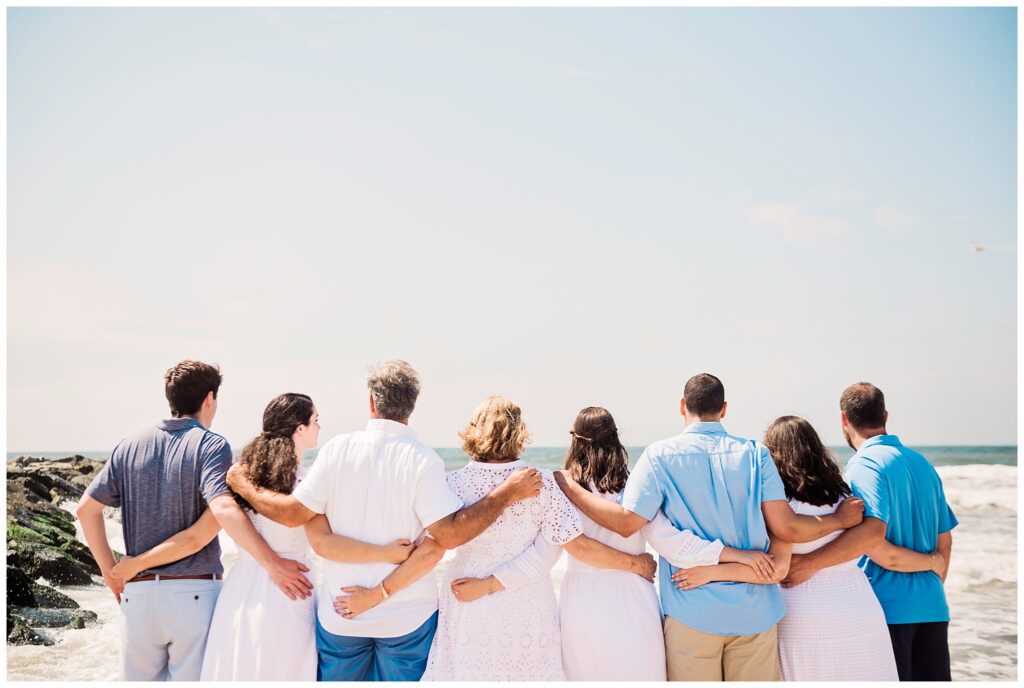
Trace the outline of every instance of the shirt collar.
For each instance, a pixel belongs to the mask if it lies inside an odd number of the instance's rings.
[[[719,434],[727,434],[721,422],[705,421],[699,421],[690,424],[684,429],[684,433]]]
[[[881,435],[875,436],[864,441],[858,451],[861,451],[871,446],[877,445],[902,446],[902,444],[898,436],[885,434]]]
[[[170,432],[176,432],[193,427],[204,427],[194,418],[186,418],[174,418],[162,420],[158,426],[161,429]]]
[[[371,418],[367,421],[366,431],[378,431],[390,434],[408,435],[415,438],[415,432],[406,424],[388,419]]]

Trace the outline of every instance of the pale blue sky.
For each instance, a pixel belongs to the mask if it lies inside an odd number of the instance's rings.
[[[1016,443],[1016,9],[421,9],[8,9],[8,450],[101,449],[166,414],[161,373],[182,357],[220,363],[226,378],[215,428],[239,446],[258,431],[262,407],[280,391],[309,392],[320,407],[326,437],[364,424],[366,364],[385,358],[404,357],[422,372],[425,386],[412,425],[429,444],[450,447],[475,406],[488,394],[504,393],[522,405],[538,445],[563,444],[575,413],[585,405],[607,405],[631,445],[679,432],[678,398],[689,375],[713,371],[726,383],[731,431],[757,437],[778,414],[806,415],[830,443],[839,444],[837,399],[845,384],[867,378],[888,394],[892,431],[917,444]]]

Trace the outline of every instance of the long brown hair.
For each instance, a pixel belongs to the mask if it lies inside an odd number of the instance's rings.
[[[570,473],[574,481],[589,491],[591,483],[601,493],[617,493],[624,489],[629,473],[628,466],[628,453],[620,441],[614,419],[607,409],[600,407],[588,407],[580,411],[570,432],[572,439],[565,457],[564,466]]]
[[[295,487],[298,464],[292,437],[299,425],[309,425],[314,411],[314,403],[308,395],[287,393],[274,398],[267,406],[263,415],[263,432],[244,447],[239,464],[246,468],[249,480],[258,487],[289,495]],[[236,494],[235,499],[241,508],[253,510],[246,501]]]
[[[809,422],[802,418],[794,416],[784,416],[775,420],[766,431],[764,443],[774,459],[784,486],[787,497],[816,506],[832,505],[852,493],[842,477],[841,470]]]

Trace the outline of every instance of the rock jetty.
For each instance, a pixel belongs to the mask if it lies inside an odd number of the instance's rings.
[[[96,620],[96,613],[80,608],[78,603],[52,586],[96,584],[100,571],[87,547],[77,540],[73,516],[59,506],[63,503],[79,499],[104,462],[77,456],[53,460],[30,457],[11,458],[7,463],[7,643],[52,645],[52,640],[40,629],[65,627],[80,628]],[[39,578],[51,585],[38,583]]]

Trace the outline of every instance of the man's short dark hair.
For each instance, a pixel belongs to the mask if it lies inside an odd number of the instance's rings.
[[[882,391],[869,382],[858,382],[845,389],[840,397],[840,408],[845,414],[848,422],[856,429],[870,430],[884,427],[886,422],[886,413],[884,397]]]
[[[172,414],[176,416],[194,415],[201,409],[203,401],[211,391],[216,399],[222,379],[218,366],[192,360],[184,360],[168,370],[165,375],[165,392]]]
[[[691,377],[687,382],[684,389],[684,397],[688,413],[698,417],[720,413],[725,400],[724,386],[718,378],[711,374],[703,373]]]

